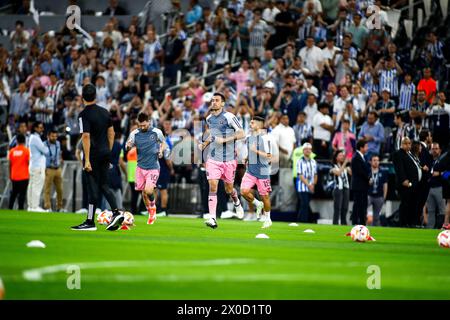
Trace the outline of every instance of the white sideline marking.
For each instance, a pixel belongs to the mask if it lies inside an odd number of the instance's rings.
[[[243,264],[247,264],[257,261],[253,259],[217,259],[213,260],[193,260],[189,261],[183,260],[147,260],[125,261],[109,261],[97,262],[75,263],[70,263],[48,266],[40,268],[31,269],[23,271],[23,278],[29,281],[42,281],[43,275],[61,272],[65,272],[69,266],[77,265],[81,269],[121,268],[130,267],[143,267],[166,266],[178,266],[182,267],[189,266],[207,266],[220,265]]]

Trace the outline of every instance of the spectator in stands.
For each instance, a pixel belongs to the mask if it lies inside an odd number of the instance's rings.
[[[169,33],[167,41],[164,47],[164,51],[165,55],[164,60],[165,65],[164,74],[167,84],[173,85],[176,82],[177,74],[181,67],[181,63],[184,55],[184,45],[177,35],[177,30],[173,27],[171,27]]]
[[[366,159],[370,159],[373,154],[380,154],[381,147],[381,143],[383,143],[385,138],[384,133],[384,128],[382,124],[378,120],[378,115],[375,111],[371,111],[368,115],[366,120],[362,126],[359,133],[358,138],[361,139],[365,139],[366,142],[368,142],[368,149],[365,154],[366,154]]]
[[[380,165],[380,160],[378,155],[372,155],[370,162],[371,169],[370,174],[368,197],[368,207],[372,206],[372,211],[368,213],[367,218],[367,225],[380,226],[380,216],[383,205],[387,199],[388,185],[388,173],[384,171],[380,170],[379,163]]]
[[[317,164],[315,160],[311,158],[312,149],[312,145],[309,143],[305,143],[303,146],[303,155],[297,162],[297,173],[298,177],[297,182],[297,193],[300,200],[300,211],[299,209],[297,220],[301,222],[309,222],[309,207],[311,196],[315,191],[315,187],[317,183],[318,179],[317,170]]]
[[[367,39],[369,31],[363,23],[361,23],[362,19],[361,13],[357,12],[353,15],[353,23],[345,30],[349,33],[352,34],[353,42],[359,50],[363,50],[366,44]]]
[[[423,77],[419,82],[417,86],[418,91],[422,90],[424,91],[426,95],[426,99],[429,104],[432,104],[436,95],[437,89],[437,85],[436,81],[432,78],[431,73],[431,68],[428,67],[423,70]]]
[[[308,36],[305,42],[305,46],[300,50],[298,55],[302,58],[303,67],[309,71],[309,75],[316,77],[320,75],[323,69],[324,64],[324,60],[322,56],[322,50],[314,44],[314,39],[312,36]]]
[[[27,196],[28,202],[28,211],[42,212],[46,211],[40,207],[40,203],[41,195],[45,180],[46,157],[49,153],[48,147],[42,142],[41,136],[45,130],[43,122],[36,121],[33,125],[29,142],[30,156],[30,178]]]
[[[426,94],[425,90],[421,89],[418,88],[417,97],[416,101],[413,105],[412,109],[410,113],[411,118],[421,117],[423,120],[426,116],[426,112],[429,111],[430,104],[428,102],[426,98]]]
[[[334,80],[336,84],[341,85],[345,83],[345,75],[351,75],[356,74],[359,70],[358,64],[355,59],[351,58],[349,49],[343,49],[342,54],[338,54],[334,60],[333,63],[335,70],[336,75]]]
[[[53,100],[49,97],[47,95],[44,87],[38,87],[36,90],[37,97],[31,110],[32,117],[37,121],[43,123],[45,128],[44,132],[47,133],[53,126],[53,114],[55,110],[55,106]]]
[[[201,19],[203,12],[203,8],[199,5],[198,0],[191,0],[189,6],[188,12],[186,14],[185,18],[186,24],[190,25],[191,24],[196,23]]]
[[[49,131],[47,137],[47,141],[44,142],[44,145],[48,148],[48,152],[46,155],[46,168],[45,172],[44,193],[44,209],[48,211],[52,211],[51,196],[52,187],[54,186],[56,190],[57,199],[56,206],[56,212],[64,212],[63,203],[63,193],[62,162],[62,151],[60,142],[57,140],[58,136],[57,130],[53,129]]]
[[[296,124],[292,127],[295,133],[296,141],[296,146],[298,147],[302,145],[303,143],[307,142],[311,143],[313,135],[312,134],[312,126],[306,121],[307,117],[307,115],[304,111],[300,111],[298,115]]]
[[[346,159],[351,160],[353,156],[354,151],[356,144],[356,137],[354,133],[350,131],[350,120],[346,119],[343,119],[342,122],[341,130],[335,133],[332,143],[332,147],[335,152],[340,150],[344,150]]]
[[[414,83],[412,82],[412,78],[411,74],[407,73],[406,73],[404,77],[404,81],[401,85],[400,90],[400,95],[398,109],[403,110],[408,110],[408,111],[412,109],[413,99],[416,93],[416,87]]]
[[[30,103],[29,94],[26,90],[26,86],[23,82],[19,84],[19,90],[12,95],[11,100],[10,110],[9,114],[13,117],[15,121],[26,120],[30,111]]]
[[[161,70],[160,62],[163,57],[164,53],[161,45],[159,41],[156,37],[155,31],[150,28],[147,31],[147,38],[144,46],[143,59],[144,70],[147,75],[152,79],[158,76]]]
[[[333,199],[334,203],[333,224],[338,225],[340,220],[340,225],[346,225],[347,221],[346,217],[347,217],[349,201],[350,192],[350,188],[349,179],[352,173],[351,169],[348,165],[349,159],[346,155],[344,150],[340,149],[335,152],[333,158],[333,168],[329,171],[333,176],[334,182]]]
[[[289,2],[284,0],[276,0],[276,6],[279,12],[275,17],[274,21],[275,33],[271,35],[271,36],[268,42],[268,49],[272,49],[280,45],[285,43],[289,36],[292,32],[293,26],[295,25],[295,21],[288,9],[289,5]]]
[[[28,49],[29,41],[31,37],[30,33],[26,30],[24,29],[24,25],[23,21],[19,20],[15,22],[15,30],[11,32],[10,37],[13,48],[15,51],[18,47],[19,48],[26,50]]]
[[[399,93],[399,88],[398,83],[399,77],[403,72],[403,70],[395,59],[395,58],[389,56],[385,58],[381,58],[377,64],[374,69],[375,74],[379,76],[379,89],[380,95],[387,90],[393,99],[398,99]]]
[[[385,138],[391,135],[392,129],[394,125],[394,114],[396,110],[396,106],[394,100],[390,99],[390,95],[391,93],[390,89],[386,87],[382,91],[381,95],[382,99],[378,102],[375,108],[380,116],[380,123],[384,126],[385,132]]]
[[[25,136],[22,134],[17,134],[17,146],[11,148],[10,152],[8,157],[10,170],[9,174],[12,185],[12,189],[9,201],[9,208],[11,211],[14,207],[17,196],[18,198],[18,209],[23,211],[24,207],[25,200],[29,179],[29,173],[30,151],[25,145]]]
[[[356,144],[356,151],[352,159],[351,164],[352,175],[351,188],[353,195],[353,201],[354,199],[352,214],[352,225],[366,225],[366,220],[368,201],[368,194],[369,184],[370,168],[365,159],[365,157],[369,149],[367,141],[361,138]]]
[[[334,131],[333,121],[329,115],[329,105],[325,103],[319,103],[319,112],[314,115],[313,122],[313,147],[316,153],[318,159],[329,159],[329,148],[331,141],[331,135]]]
[[[249,57],[252,58],[258,57],[259,59],[263,59],[265,49],[265,45],[269,37],[269,29],[267,23],[261,19],[262,13],[261,9],[258,8],[253,11],[253,17],[252,21],[249,21],[248,25],[248,29],[250,34],[249,45]]]
[[[289,118],[285,113],[279,117],[279,124],[275,127],[271,133],[274,139],[278,146],[280,153],[280,167],[285,168],[291,168],[291,160],[292,152],[295,147],[296,140],[295,135],[293,128],[289,126]]]
[[[29,141],[30,135],[28,131],[28,123],[25,121],[20,121],[18,127],[18,131],[17,135],[13,136],[9,144],[9,148],[11,149],[17,146],[18,144],[17,140],[18,136],[19,135],[23,135],[25,138],[25,146],[28,147],[29,147]]]
[[[108,16],[125,15],[127,14],[126,10],[123,7],[119,6],[119,1],[117,0],[109,0],[109,5],[105,10],[103,13],[103,15]]]

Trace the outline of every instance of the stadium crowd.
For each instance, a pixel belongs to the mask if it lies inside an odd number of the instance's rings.
[[[252,116],[263,116],[270,136],[279,148],[279,164],[281,168],[292,168],[299,201],[299,221],[310,221],[308,204],[315,187],[305,186],[299,176],[317,168],[311,165],[314,160],[333,161],[334,192],[334,224],[345,224],[351,190],[357,207],[352,211],[352,223],[380,225],[380,211],[387,196],[387,176],[379,168],[380,162],[393,161],[396,171],[408,172],[412,160],[418,171],[415,180],[408,174],[404,178],[397,172],[401,226],[437,227],[437,215],[446,213],[445,228],[449,224],[450,195],[446,172],[450,167],[446,154],[450,135],[450,109],[445,64],[448,51],[439,28],[428,28],[413,54],[404,29],[400,28],[394,38],[386,14],[389,9],[387,1],[369,0],[221,1],[217,8],[201,6],[197,0],[192,0],[188,12],[177,16],[166,37],[160,38],[151,22],[143,30],[137,17],[128,26],[121,25],[115,15],[123,12],[113,0],[105,13],[112,16],[104,28],[93,34],[95,42],[90,46],[65,27],[59,32],[40,33],[38,29],[28,31],[20,20],[10,34],[12,52],[0,47],[0,123],[3,134],[8,139],[12,186],[10,209],[18,196],[19,208],[23,209],[26,191],[29,210],[41,210],[39,201],[44,188],[44,210],[51,209],[50,192],[54,184],[58,193],[56,210],[63,210],[61,169],[62,161],[79,159],[81,151],[78,116],[82,109],[81,88],[85,83],[94,83],[97,89],[97,102],[110,112],[116,132],[110,182],[120,200],[122,192],[121,170],[133,190],[136,152],[124,152],[124,141],[136,126],[136,117],[142,110],[150,115],[153,125],[162,129],[170,149],[179,143],[193,143],[199,136],[194,123],[205,119],[212,93],[220,90],[227,98],[227,110],[236,114],[247,134]],[[168,153],[161,161],[161,212],[167,211],[168,182],[192,181],[192,172],[198,168],[198,180],[207,200],[207,186],[204,170],[196,165],[174,165]],[[372,5],[380,7],[381,28],[366,23],[370,16],[366,8]],[[178,71],[193,75],[176,89],[176,95],[165,89],[176,84]],[[133,192],[131,212],[139,212],[138,193]],[[205,67],[218,73],[204,79],[199,78]],[[417,209],[406,203],[411,197],[418,198]],[[83,193],[83,209],[87,206],[87,194]],[[372,215],[367,216],[367,208],[370,203]],[[359,155],[364,163],[355,163]],[[185,131],[192,137],[186,140]]]

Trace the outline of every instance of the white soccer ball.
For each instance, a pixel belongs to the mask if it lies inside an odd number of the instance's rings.
[[[441,232],[440,232],[438,236],[437,237],[437,241],[440,247],[446,248],[450,248],[450,230],[445,230]]]
[[[350,233],[351,238],[353,241],[360,242],[364,242],[370,240],[370,233],[369,229],[365,226],[361,225],[357,225],[353,227]]]
[[[131,212],[125,211],[124,213],[123,211],[124,217],[125,217],[123,222],[122,225],[133,226],[134,224],[134,217],[132,213]]]
[[[108,225],[111,221],[113,213],[112,212],[108,210],[103,210],[97,217],[97,221],[99,224]]]

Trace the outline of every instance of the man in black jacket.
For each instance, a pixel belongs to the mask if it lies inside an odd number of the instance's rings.
[[[400,214],[400,227],[412,227],[416,225],[417,221],[416,215],[417,211],[419,194],[419,183],[422,177],[422,171],[420,165],[414,158],[410,151],[411,149],[411,141],[408,137],[404,137],[401,144],[401,149],[394,153],[393,157],[393,161],[396,174],[396,180],[397,188],[401,201],[399,210]]]
[[[365,226],[366,219],[368,200],[369,179],[370,173],[370,168],[364,157],[368,150],[368,142],[363,139],[357,142],[356,147],[357,150],[354,155],[351,162],[352,176],[351,187],[353,194],[353,199],[352,224],[356,225],[360,224]]]

